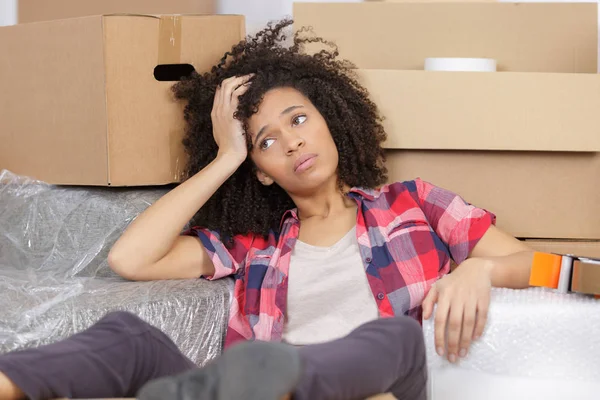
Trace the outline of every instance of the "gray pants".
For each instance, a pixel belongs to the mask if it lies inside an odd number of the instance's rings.
[[[144,384],[157,378],[177,374],[196,367],[194,363],[184,356],[170,339],[162,332],[130,313],[114,312],[106,316],[88,329],[62,341],[37,348],[0,355],[0,370],[31,399],[69,398],[133,397]],[[304,367],[303,376],[293,395],[294,400],[309,400],[330,399],[349,400],[360,399],[380,393],[390,392],[398,399],[425,400],[427,375],[424,342],[420,325],[408,316],[377,320],[363,325],[342,339],[322,344],[305,346],[298,349]]]

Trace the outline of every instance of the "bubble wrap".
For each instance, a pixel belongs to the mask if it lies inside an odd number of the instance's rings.
[[[130,282],[119,277],[108,267],[107,256],[110,249],[126,227],[136,216],[171,188],[115,188],[57,187],[2,171],[0,175],[0,353],[50,343],[87,328],[110,311],[125,310],[132,312],[165,332],[191,360],[201,365],[220,354],[225,333],[232,283],[229,279],[212,282],[200,279],[145,282]]]
[[[424,321],[424,332],[430,368],[456,368],[506,376],[530,378],[596,382],[600,381],[600,301],[588,296],[558,293],[550,289],[538,288],[519,290],[493,288],[487,325],[482,338],[472,344],[469,355],[456,365],[449,366],[449,362],[435,353],[433,319]]]

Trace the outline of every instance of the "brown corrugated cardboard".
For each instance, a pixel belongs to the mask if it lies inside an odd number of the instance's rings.
[[[152,74],[158,63],[189,63],[199,71],[205,71],[245,35],[244,18],[240,16],[183,16],[178,18],[122,15],[75,18],[0,28],[0,48],[4,49],[0,62],[0,144],[0,168],[57,184],[130,186],[164,184],[178,181],[185,165],[184,151],[180,143],[183,133],[182,105],[174,101],[170,88],[174,82],[157,81]]]
[[[600,258],[600,241],[577,241],[555,240],[530,240],[525,240],[525,243],[537,251],[550,253],[563,254],[569,254],[584,257]]]
[[[438,151],[390,150],[386,155],[390,181],[410,180],[418,177],[460,194],[466,201],[495,213],[498,218],[497,225],[517,237],[530,238],[600,239],[600,187],[597,182],[600,175],[600,153],[505,152],[481,151]]]
[[[215,0],[18,0],[18,22],[22,23],[51,20],[96,15],[120,13],[139,14],[212,14],[216,12]]]
[[[600,74],[441,72],[389,70],[359,70],[359,76],[386,119],[384,123],[389,136],[386,147],[392,149],[457,149],[482,150],[584,151],[600,151]]]
[[[542,3],[520,4],[498,3],[386,3],[372,2],[345,4],[319,3],[294,3],[295,30],[302,26],[312,26],[316,34],[338,43],[341,56],[353,62],[360,68],[405,69],[424,69],[424,59],[431,57],[480,57],[497,59],[499,71],[597,73],[598,35],[597,3],[546,4]]]
[[[384,146],[387,150],[391,181],[415,179],[419,177],[461,194],[465,200],[498,214],[498,225],[518,237],[600,239],[600,188],[596,183],[600,174],[600,112],[600,74],[433,72],[419,71],[357,70],[358,75],[382,113],[388,138]]]

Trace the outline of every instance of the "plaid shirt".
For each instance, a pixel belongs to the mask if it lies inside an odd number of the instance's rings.
[[[387,185],[377,190],[352,189],[349,194],[358,204],[356,228],[358,243],[368,281],[382,318],[398,315],[407,315],[421,322],[421,303],[433,283],[449,271],[451,259],[458,264],[465,260],[491,224],[495,223],[495,215],[466,203],[460,196],[421,180],[421,179]],[[225,348],[241,340],[280,341],[284,330],[290,257],[299,232],[299,220],[295,209],[285,212],[279,232],[271,232],[266,239],[256,235],[236,236],[232,248],[225,248],[217,232],[199,228],[191,229],[190,234],[198,235],[215,266],[214,276],[205,278],[212,280],[233,275],[235,283],[225,344]]]

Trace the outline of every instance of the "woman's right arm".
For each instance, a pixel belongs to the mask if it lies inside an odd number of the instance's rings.
[[[211,116],[213,124],[213,134],[219,147],[218,156],[209,165],[162,197],[137,217],[128,227],[112,248],[108,257],[109,266],[117,273],[126,279],[135,280],[183,279],[213,275],[214,266],[198,237],[181,235],[182,230],[196,213],[228,178],[234,173],[247,156],[246,142],[240,122],[232,118],[238,103],[237,97],[247,90],[248,77],[226,79],[217,91]]]

